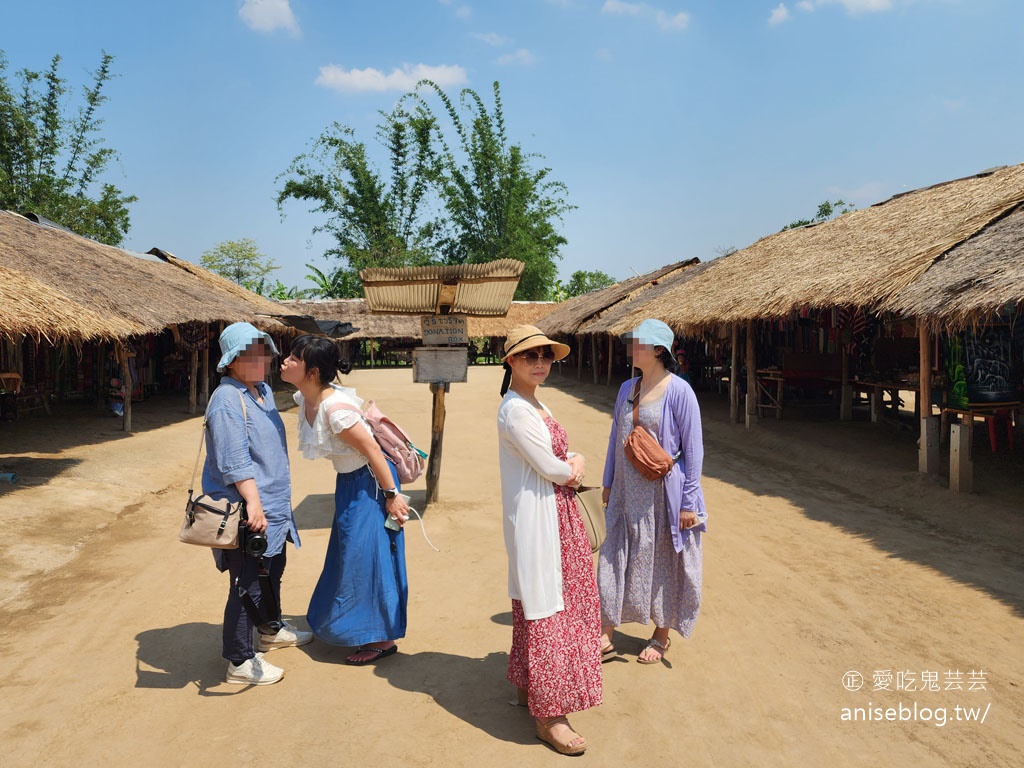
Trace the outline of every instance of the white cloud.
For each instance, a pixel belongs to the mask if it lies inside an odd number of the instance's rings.
[[[430,79],[442,87],[459,86],[467,82],[466,71],[459,65],[441,65],[433,66],[422,64],[415,64],[393,69],[389,75],[374,68],[346,70],[335,65],[328,65],[321,68],[315,84],[334,90],[346,92],[397,91],[411,91],[421,79]]]
[[[644,12],[645,6],[641,4],[623,2],[620,0],[606,0],[601,8],[603,13],[632,15],[637,16]]]
[[[688,14],[682,12],[671,15],[661,11],[657,11],[656,18],[659,27],[666,30],[683,30],[688,26],[689,18]]]
[[[854,15],[862,13],[883,12],[892,10],[894,6],[893,0],[801,0],[796,7],[803,11],[812,11],[818,8],[829,5],[841,5],[848,14]]]
[[[780,3],[777,7],[772,10],[769,20],[769,24],[773,26],[780,24],[787,20],[789,17],[789,12],[784,3]]]
[[[662,30],[675,31],[686,29],[689,22],[689,15],[683,12],[672,14],[643,3],[624,2],[624,0],[605,0],[600,11],[605,14],[631,16],[637,18],[652,19]]]
[[[238,12],[239,17],[252,29],[262,32],[272,32],[278,29],[284,29],[294,36],[301,34],[298,24],[287,0],[243,0]]]
[[[473,37],[493,47],[501,47],[510,42],[510,39],[495,33],[474,33]]]
[[[496,60],[499,65],[512,65],[529,66],[535,61],[533,54],[527,49],[521,48],[511,54],[503,55]]]

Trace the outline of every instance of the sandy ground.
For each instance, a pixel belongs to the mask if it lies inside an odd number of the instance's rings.
[[[427,532],[441,552],[430,550],[415,523],[406,530],[411,591],[409,631],[399,654],[372,668],[344,665],[344,650],[318,644],[272,652],[270,659],[288,670],[282,683],[260,689],[226,685],[218,637],[227,580],[213,568],[209,551],[178,544],[176,535],[199,432],[199,418],[182,418],[183,401],[159,398],[135,406],[133,437],[115,431],[119,421],[87,413],[0,424],[0,465],[21,475],[17,485],[0,484],[0,739],[3,765],[60,766],[302,765],[319,766],[522,766],[565,761],[534,738],[529,714],[506,703],[514,691],[504,681],[511,622],[501,533],[494,421],[501,369],[480,367],[449,393],[439,502],[425,511]],[[605,705],[572,718],[592,746],[580,763],[709,766],[1024,766],[1024,569],[1019,456],[976,443],[978,493],[959,497],[917,472],[913,432],[887,424],[792,418],[765,421],[753,432],[728,423],[725,396],[701,392],[706,444],[705,487],[709,510],[703,613],[689,642],[676,637],[664,666],[642,666],[634,661],[651,628],[626,624],[615,639],[624,657],[604,666]],[[290,551],[283,596],[284,612],[303,625],[306,602],[322,565],[332,510],[333,476],[328,462],[307,462],[293,452],[294,501],[304,546]],[[576,381],[556,374],[541,395],[569,432],[571,446],[589,457],[589,481],[599,481],[614,391]],[[405,370],[357,371],[347,381],[374,399],[428,447],[431,394]],[[424,480],[411,486],[415,506],[423,508]],[[858,671],[865,678],[859,691],[843,686]],[[294,446],[295,409],[283,414]],[[861,708],[860,721],[843,721],[846,708]]]

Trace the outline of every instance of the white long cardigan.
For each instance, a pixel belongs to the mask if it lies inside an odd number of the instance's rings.
[[[502,492],[504,537],[509,561],[508,580],[509,597],[522,601],[525,618],[531,620],[546,618],[564,609],[561,558],[555,492],[552,483],[564,485],[573,474],[570,465],[554,456],[549,430],[534,407],[511,389],[504,397],[498,413],[499,458]]]

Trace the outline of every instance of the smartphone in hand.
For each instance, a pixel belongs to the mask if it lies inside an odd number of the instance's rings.
[[[398,522],[393,516],[386,514],[384,523],[385,527],[396,532],[402,530],[402,526]],[[406,504],[408,506],[410,502],[410,497],[405,494],[399,494],[399,496]]]

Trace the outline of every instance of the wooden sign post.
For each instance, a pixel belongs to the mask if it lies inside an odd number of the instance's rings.
[[[457,315],[436,315],[422,317],[422,334],[424,346],[413,350],[414,381],[418,383],[429,383],[433,398],[432,430],[427,472],[426,503],[430,503],[438,499],[445,416],[445,396],[451,382],[466,382],[468,373],[468,339],[466,317]]]

